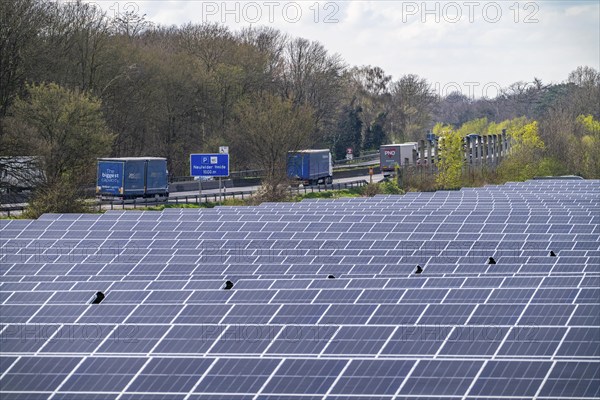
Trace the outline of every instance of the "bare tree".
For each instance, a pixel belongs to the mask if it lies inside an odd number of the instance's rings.
[[[137,37],[152,27],[153,25],[150,21],[146,20],[146,14],[140,15],[133,11],[127,11],[122,14],[116,15],[112,22],[112,27],[115,34],[127,36],[125,37],[129,38]]]
[[[2,0],[0,4],[0,117],[5,116],[8,109],[14,99],[22,89],[26,79],[31,73],[34,56],[38,42],[38,36],[48,22],[48,6],[45,2],[33,0]]]
[[[234,37],[227,27],[214,23],[192,24],[190,23],[183,26],[180,30],[180,44],[188,53],[198,57],[202,65],[206,70],[211,71],[221,62],[226,58],[227,53],[231,48],[234,43]]]
[[[394,132],[396,140],[416,140],[424,137],[427,130],[431,124],[431,116],[435,102],[435,97],[429,83],[424,79],[412,74],[404,76],[392,84],[391,90],[392,100],[392,104],[391,121],[395,123],[395,128],[398,133]]]
[[[320,132],[332,126],[335,122],[333,117],[339,104],[339,96],[342,86],[342,75],[346,67],[338,55],[329,55],[325,48],[318,42],[313,42],[299,38],[289,42],[285,49],[285,57],[286,61],[281,78],[282,84],[281,91],[283,97],[291,99],[294,105],[309,105],[314,109],[315,131]]]
[[[250,98],[237,106],[236,121],[232,131],[238,132],[235,142],[237,150],[250,153],[254,160],[254,168],[264,170],[263,191],[266,199],[276,200],[287,194],[286,159],[288,151],[298,150],[307,146],[313,122],[310,110],[304,106],[295,107],[290,100],[283,100],[274,95],[266,94],[261,96]]]

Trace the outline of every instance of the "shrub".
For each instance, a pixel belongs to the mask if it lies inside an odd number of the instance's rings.
[[[378,194],[381,194],[381,189],[379,184],[375,183],[371,183],[363,187],[363,195],[368,197],[372,197]]]
[[[404,194],[404,190],[399,186],[397,181],[395,179],[391,179],[380,183],[380,187],[381,193],[386,194],[397,195]]]
[[[26,218],[37,218],[45,213],[80,213],[93,212],[92,208],[80,197],[79,190],[69,183],[62,181],[55,181],[53,185],[48,185],[38,189],[22,215]]]

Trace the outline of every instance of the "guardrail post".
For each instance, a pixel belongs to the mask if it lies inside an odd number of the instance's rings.
[[[489,135],[489,139],[490,149],[490,160],[493,166],[495,164],[496,160],[495,146],[494,137],[493,135]]]
[[[499,158],[497,144],[497,135],[493,134],[491,138],[492,140],[492,146],[493,160],[495,165],[497,165],[498,161],[498,156]]]
[[[497,134],[496,135],[496,148],[498,156],[498,161],[500,162],[502,159],[502,149],[501,136]]]
[[[493,165],[494,163],[494,158],[493,135],[486,135],[488,143],[487,149],[488,151],[488,165]]]
[[[426,155],[426,164],[428,165],[432,164],[432,148],[431,141],[427,139],[426,144],[427,148],[426,149],[427,154]]]
[[[497,144],[495,138],[496,140],[496,135],[487,135],[491,138],[489,139],[490,141],[491,146],[492,160],[493,164],[496,164],[497,160],[497,147],[496,149]]]
[[[488,164],[488,152],[489,154],[488,147],[488,138],[487,136],[483,136],[482,139],[483,144],[482,151],[483,164]]]

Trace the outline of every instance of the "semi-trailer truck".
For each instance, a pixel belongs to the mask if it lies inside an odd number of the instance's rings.
[[[104,158],[98,159],[97,170],[97,183],[96,192],[97,196],[102,197],[120,198],[125,199],[139,197],[169,197],[167,161],[165,158],[153,157],[125,157],[123,158]]]
[[[409,143],[381,145],[380,148],[380,164],[381,170],[384,175],[388,175],[395,170],[396,165],[401,166],[406,164],[406,159],[408,159],[411,164],[418,150],[418,144],[415,142],[407,142]]]
[[[287,159],[287,176],[300,182],[306,185],[325,183],[330,184],[333,180],[333,165],[331,153],[328,149],[317,149],[315,150],[304,150],[288,152]]]

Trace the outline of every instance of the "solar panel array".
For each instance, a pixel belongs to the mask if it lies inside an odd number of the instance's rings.
[[[2,399],[314,399],[539,399],[598,398],[600,394],[600,226],[600,181],[546,180],[453,191],[290,203],[266,203],[256,207],[222,207],[211,209],[168,209],[161,212],[107,212],[103,214],[46,214],[38,220],[0,220],[1,267],[0,306],[0,389]],[[89,304],[98,290],[106,295],[101,304]],[[234,283],[232,290],[223,290],[226,279]],[[424,272],[414,274],[417,264]]]

